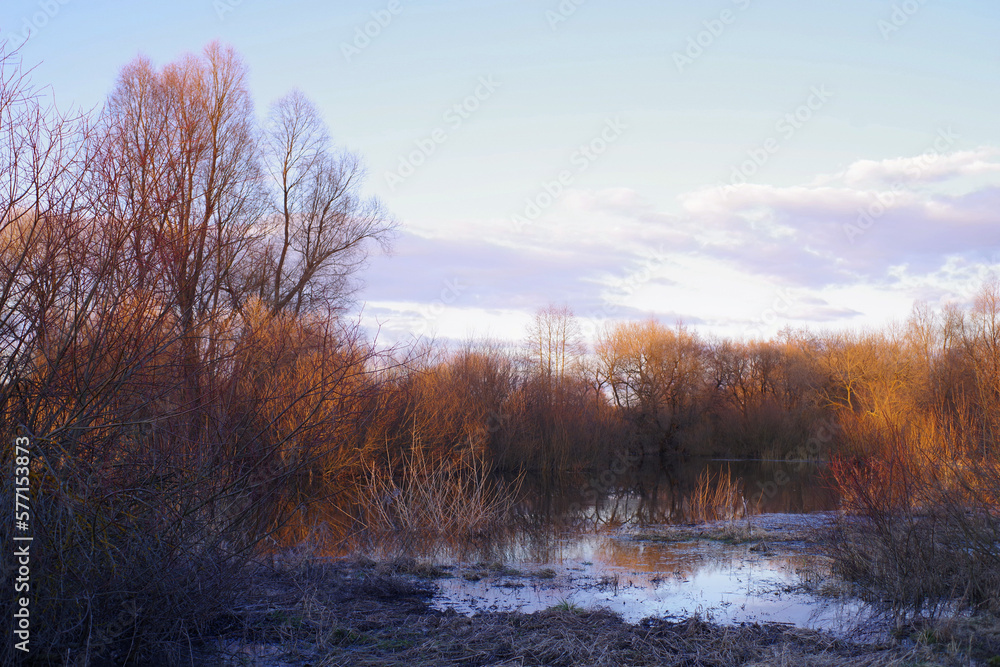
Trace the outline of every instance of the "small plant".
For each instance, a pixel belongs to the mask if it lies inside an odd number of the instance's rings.
[[[561,613],[567,613],[580,614],[585,611],[583,608],[573,603],[567,599],[561,599],[558,603],[549,608],[549,611]]]
[[[431,452],[416,443],[398,474],[374,464],[369,466],[362,482],[361,494],[365,511],[363,523],[378,542],[391,546],[403,547],[404,551],[417,544],[453,546],[458,550],[484,537],[502,530],[510,514],[517,488],[506,488],[493,477],[486,453],[480,450],[468,452],[460,457]]]

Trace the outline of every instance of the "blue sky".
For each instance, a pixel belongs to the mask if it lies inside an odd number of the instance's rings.
[[[621,0],[282,2],[262,0],[181,0],[171,3],[7,0],[0,9],[1,32],[16,44],[27,25],[36,26],[21,52],[37,83],[51,84],[61,105],[99,106],[121,66],[141,52],[162,64],[220,38],[244,54],[260,109],[295,86],[317,102],[338,142],[363,154],[370,169],[369,186],[403,222],[392,257],[374,257],[366,277],[364,318],[390,339],[415,333],[456,338],[471,334],[517,337],[532,311],[550,302],[570,305],[592,328],[609,319],[652,315],[671,323],[679,319],[708,333],[760,336],[787,325],[819,329],[876,325],[904,317],[917,297],[936,303],[966,299],[1000,262],[1000,8],[995,2],[750,0],[701,2]],[[374,38],[356,38],[367,27]]]

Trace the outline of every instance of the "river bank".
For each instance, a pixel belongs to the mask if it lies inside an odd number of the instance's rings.
[[[719,623],[697,616],[679,619],[650,617],[631,623],[609,609],[586,609],[566,600],[539,611],[483,611],[464,614],[453,608],[434,608],[442,583],[461,580],[517,578],[523,587],[542,586],[559,576],[552,568],[520,573],[500,564],[478,564],[470,567],[436,566],[409,560],[379,563],[364,559],[323,562],[306,559],[274,568],[262,568],[247,591],[244,602],[217,631],[217,637],[205,646],[205,664],[281,667],[351,665],[393,666],[444,665],[683,665],[689,667],[735,665],[812,665],[830,667],[845,665],[992,665],[998,662],[987,650],[1000,633],[973,623],[905,626],[874,641],[871,636],[856,639],[782,623]]]
[[[498,612],[465,616],[453,610],[440,611],[430,608],[433,585],[406,571],[407,566],[340,563],[306,567],[300,571],[262,575],[257,593],[231,619],[232,626],[213,644],[220,664],[297,665],[735,665],[747,664],[888,665],[904,660],[925,661],[934,653],[928,647],[874,646],[846,642],[822,633],[775,624],[717,625],[694,618],[685,621],[647,620],[631,625],[612,612],[601,610],[588,611],[565,605],[536,613]]]

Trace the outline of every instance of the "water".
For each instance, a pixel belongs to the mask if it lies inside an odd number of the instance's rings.
[[[432,605],[465,613],[496,610],[534,612],[558,605],[610,609],[632,622],[648,617],[687,618],[695,614],[722,623],[773,622],[852,635],[871,618],[868,609],[857,601],[821,592],[830,566],[809,534],[834,518],[840,502],[822,464],[801,462],[693,460],[663,468],[619,470],[561,476],[555,480],[529,477],[499,482],[513,500],[513,510],[500,527],[474,537],[455,530],[427,534],[330,530],[335,539],[327,554],[336,557],[364,551],[378,558],[407,556],[448,566],[454,576],[438,580],[439,592]],[[755,539],[729,544],[719,540],[718,529],[702,536],[706,519],[719,520],[718,527],[753,525]],[[706,490],[725,489],[706,505]]]
[[[808,542],[785,542],[761,547],[760,543],[729,545],[702,539],[666,543],[647,540],[626,531],[566,536],[544,562],[522,561],[514,564],[524,570],[522,574],[494,576],[471,582],[460,576],[439,581],[440,591],[433,604],[440,609],[453,608],[466,614],[481,611],[537,611],[568,603],[584,609],[609,608],[633,623],[647,617],[686,618],[695,615],[722,623],[774,622],[847,634],[869,617],[866,608],[856,601],[821,596],[803,586],[803,575],[809,580],[824,574],[826,564]],[[830,514],[794,515],[797,529],[818,527],[830,519]],[[781,530],[789,515],[766,515],[752,519],[754,525],[769,524],[770,530]],[[547,569],[556,573],[550,580],[532,575]]]
[[[441,580],[434,607],[469,613],[481,611],[540,611],[557,605],[611,609],[633,623],[647,617],[686,618],[696,614],[721,623],[774,622],[849,634],[868,619],[868,610],[858,601],[820,594],[803,582],[821,581],[829,566],[810,539],[808,531],[824,527],[833,517],[839,500],[826,481],[824,467],[807,463],[693,461],[666,471],[649,471],[603,484],[601,478],[585,475],[550,484],[528,479],[521,487],[520,524],[490,547],[449,559],[457,576]],[[731,545],[712,539],[660,540],[699,517],[691,499],[706,471],[712,476],[727,472],[740,481],[745,501],[763,513],[747,520],[766,539]],[[498,559],[520,573],[493,573],[478,579],[482,571],[471,566],[478,559]]]

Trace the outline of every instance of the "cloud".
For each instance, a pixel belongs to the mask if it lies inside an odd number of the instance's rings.
[[[938,182],[958,177],[1000,173],[1000,165],[994,160],[998,154],[997,148],[983,147],[973,150],[956,152],[948,154],[933,151],[914,157],[903,157],[878,161],[868,160],[860,160],[851,165],[841,176],[845,183],[855,186],[901,182],[913,184]]]
[[[954,184],[936,189],[897,182],[889,186],[872,187],[874,171],[858,161],[838,178],[819,177],[810,185],[784,187],[748,184],[699,190],[680,198],[685,218],[703,222],[710,232],[700,234],[704,253],[742,267],[750,273],[770,275],[783,283],[819,288],[861,281],[885,281],[891,276],[890,269],[901,264],[918,271],[929,271],[941,265],[948,256],[977,254],[984,247],[1000,247],[1000,185],[971,183],[965,192]],[[998,155],[993,149],[938,156],[937,174],[956,178],[962,175],[1000,174],[1000,163],[985,161],[985,157]],[[907,160],[884,161],[875,181],[905,167]],[[866,172],[864,186],[849,184],[860,180],[854,176]]]
[[[424,311],[435,302],[455,321],[475,315],[511,320],[511,313],[527,314],[548,303],[564,303],[593,320],[639,317],[642,313],[733,332],[755,325],[771,309],[775,293],[794,294],[779,318],[784,324],[846,325],[906,310],[915,296],[951,294],[985,257],[1000,254],[1000,150],[981,149],[878,161],[860,160],[838,174],[816,176],[803,184],[787,186],[747,184],[700,189],[680,197],[674,211],[660,210],[639,192],[626,188],[568,191],[545,214],[517,231],[506,218],[410,224],[404,229],[393,258],[377,260],[369,274],[368,298],[388,309]],[[448,285],[460,285],[460,294],[444,303]]]

